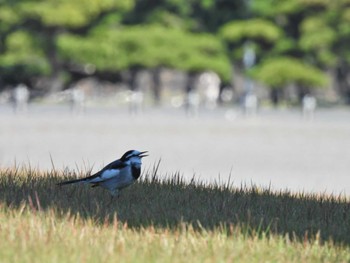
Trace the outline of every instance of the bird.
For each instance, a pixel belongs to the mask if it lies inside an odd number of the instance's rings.
[[[140,177],[141,173],[142,158],[148,156],[146,151],[130,150],[123,154],[121,158],[112,162],[107,165],[102,169],[96,173],[87,177],[61,182],[57,184],[60,186],[77,183],[81,183],[90,184],[92,188],[99,186],[108,190],[111,195],[111,199],[116,196],[120,197],[119,196],[119,191],[124,188],[129,186],[132,184]]]

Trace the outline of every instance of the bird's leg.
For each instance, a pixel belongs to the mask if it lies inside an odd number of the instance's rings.
[[[115,197],[119,198],[120,195],[118,191],[116,190],[112,191],[111,192],[111,196],[110,201],[108,205],[109,207],[112,203],[114,198]]]

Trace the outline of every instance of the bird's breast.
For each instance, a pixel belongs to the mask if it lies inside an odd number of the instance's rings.
[[[136,180],[140,177],[141,171],[141,167],[136,166],[132,166],[131,169],[132,173],[132,177]]]

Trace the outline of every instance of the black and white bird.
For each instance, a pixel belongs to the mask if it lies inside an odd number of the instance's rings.
[[[118,191],[134,183],[140,176],[141,172],[142,158],[148,156],[146,151],[141,152],[136,150],[130,150],[125,153],[121,158],[107,165],[103,169],[96,173],[90,176],[84,178],[67,181],[62,182],[57,185],[61,185],[60,186],[69,184],[78,183],[87,183],[91,184],[91,187],[95,187],[100,186],[106,189],[111,193],[112,197],[120,195]]]

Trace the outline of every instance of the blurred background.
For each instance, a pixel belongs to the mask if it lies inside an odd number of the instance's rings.
[[[160,170],[164,176],[178,172],[186,178],[195,176],[198,180],[228,182],[228,177],[236,185],[254,183],[261,186],[350,194],[350,47],[350,0],[142,0],[3,0],[0,4],[0,167],[25,164],[42,169],[61,168],[97,170],[129,149],[148,150],[151,156],[145,162],[146,169],[150,169],[161,158]]]

